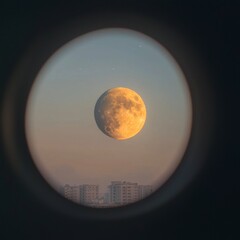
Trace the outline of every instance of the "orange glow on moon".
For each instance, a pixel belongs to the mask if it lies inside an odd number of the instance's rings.
[[[102,94],[96,103],[94,113],[96,122],[100,130],[108,136],[118,140],[124,140],[132,137],[139,133],[143,127],[145,123],[146,119],[146,108],[144,103],[142,99],[139,94],[129,88],[117,87],[108,90]]]

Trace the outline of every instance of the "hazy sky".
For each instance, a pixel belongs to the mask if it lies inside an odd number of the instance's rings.
[[[93,183],[107,186],[112,180],[123,180],[160,186],[178,165],[185,150],[190,131],[192,112],[189,92],[183,75],[176,63],[164,48],[156,42],[142,34],[127,29],[109,29],[90,33],[75,39],[65,45],[54,54],[46,63],[40,72],[32,89],[27,108],[26,123],[26,129],[29,146],[35,162],[43,175],[52,185]],[[142,98],[146,105],[147,115],[146,123],[141,132],[132,138],[120,141],[107,136],[98,129],[94,117],[94,108],[97,100],[105,91],[114,87],[127,87],[137,92]]]

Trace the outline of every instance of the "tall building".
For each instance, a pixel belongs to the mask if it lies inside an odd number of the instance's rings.
[[[111,206],[112,205],[123,205],[137,201],[139,198],[139,193],[138,184],[136,183],[127,182],[123,181],[112,181],[110,186],[109,184],[109,190],[110,194],[109,198]]]
[[[66,183],[63,187],[63,193],[65,197],[66,198],[75,202],[79,202],[80,197],[79,186],[71,186],[67,184]]]
[[[99,195],[99,185],[88,184],[84,184],[79,186],[79,191],[80,203],[89,205],[93,204],[97,204],[98,203]]]

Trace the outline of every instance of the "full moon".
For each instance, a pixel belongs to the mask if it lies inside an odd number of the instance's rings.
[[[102,132],[108,136],[118,140],[124,140],[132,137],[139,133],[143,127],[145,123],[146,119],[146,108],[144,102],[138,93],[128,88],[121,87],[117,87],[108,90],[102,94],[96,103],[94,113],[96,122],[98,127]]]

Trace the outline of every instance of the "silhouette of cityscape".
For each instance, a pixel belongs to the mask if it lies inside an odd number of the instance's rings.
[[[111,181],[110,185],[108,185],[108,189],[105,193],[100,193],[99,189],[99,185],[91,184],[72,185],[66,184],[60,187],[60,193],[66,198],[77,203],[88,206],[100,208],[109,207],[114,207],[126,205],[143,199],[152,193],[153,189],[151,185],[141,185],[137,183],[128,182],[124,181]]]

